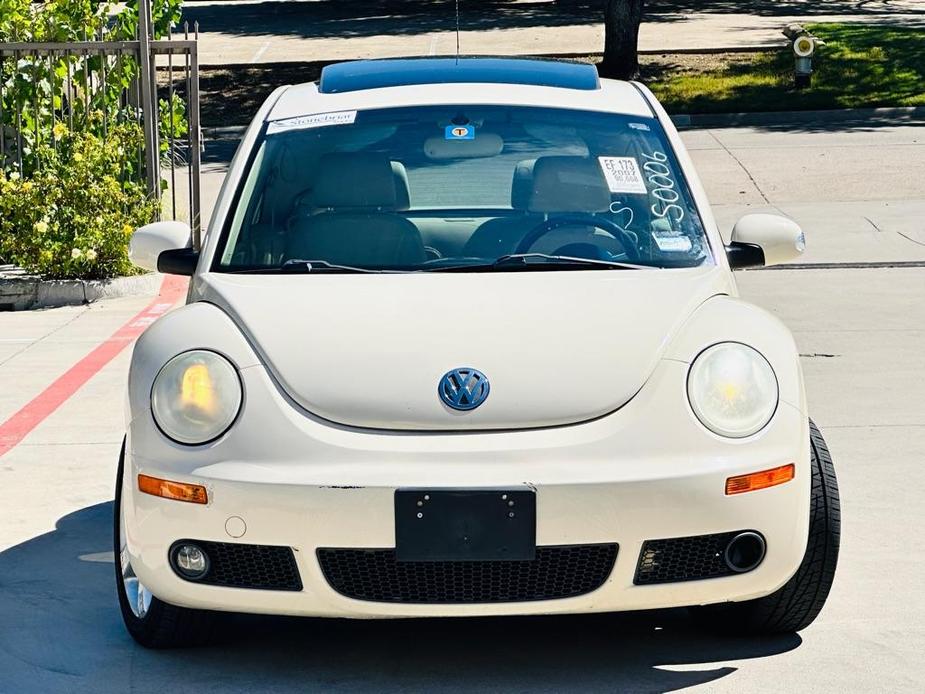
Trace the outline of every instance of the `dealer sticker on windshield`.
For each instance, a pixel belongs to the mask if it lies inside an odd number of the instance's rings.
[[[351,124],[355,122],[357,111],[353,110],[308,115],[271,122],[267,128],[267,135],[292,130],[338,125]]]
[[[613,193],[630,193],[647,194],[647,190],[638,163],[634,157],[614,157],[598,156],[600,165],[606,179],[609,190]]]

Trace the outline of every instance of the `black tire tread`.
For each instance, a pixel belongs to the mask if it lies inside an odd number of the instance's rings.
[[[756,634],[789,633],[798,631],[810,625],[817,617],[825,603],[833,583],[839,553],[840,535],[840,504],[838,487],[832,458],[822,435],[814,423],[810,420],[811,468],[811,500],[808,541],[804,557],[794,576],[777,591],[765,597],[745,602],[706,606],[696,610],[707,623],[722,630]]]
[[[126,628],[136,642],[145,647],[155,649],[161,649],[205,645],[214,641],[221,613],[173,606],[153,597],[149,610],[143,619],[136,617],[130,607],[123,588],[119,555],[120,514],[121,490],[124,467],[125,442],[120,455],[116,482],[113,527],[114,533],[113,544],[114,548],[116,588],[120,609]]]

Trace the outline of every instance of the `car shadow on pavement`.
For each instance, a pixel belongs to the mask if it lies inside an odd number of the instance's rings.
[[[110,548],[112,503],[102,503],[60,518],[56,529],[0,553],[0,691],[33,692],[211,691],[234,692],[335,691],[565,691],[671,691],[718,680],[748,665],[746,661],[787,652],[801,645],[799,636],[747,639],[721,638],[697,631],[684,610],[616,614],[517,618],[378,620],[362,621],[240,616],[231,618],[219,644],[207,648],[153,652],[136,646],[122,627],[114,591]]]

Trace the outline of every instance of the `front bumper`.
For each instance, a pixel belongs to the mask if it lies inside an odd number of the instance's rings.
[[[659,365],[646,387],[621,410],[595,421],[557,429],[463,434],[396,434],[351,430],[321,422],[295,409],[274,386],[262,366],[241,369],[247,400],[238,422],[223,439],[206,447],[190,448],[172,444],[157,432],[147,412],[133,418],[129,430],[124,486],[126,535],[133,568],[141,581],[160,599],[180,606],[241,612],[344,617],[462,616],[636,610],[751,599],[771,593],[793,576],[804,554],[808,528],[810,480],[808,423],[804,412],[783,401],[769,426],[751,438],[731,442],[708,433],[693,417],[677,384],[683,383],[688,365],[666,359]],[[317,548],[394,548],[394,491],[403,488],[533,488],[536,492],[538,546],[619,543],[619,552],[611,574],[600,588],[584,595],[552,600],[466,604],[424,604],[373,602],[345,597],[327,583],[316,555]],[[646,540],[746,530],[757,530],[767,539],[767,557],[754,571],[734,576],[655,585],[633,585],[640,551]],[[303,590],[287,592],[202,585],[180,579],[168,565],[168,548],[179,539],[285,546],[293,548]],[[137,473],[207,485],[210,504],[203,506],[171,501],[137,492]],[[724,495],[725,478],[789,463],[796,463],[796,479],[777,487],[730,497]],[[228,529],[240,532],[231,517],[243,519],[247,532],[232,538]]]

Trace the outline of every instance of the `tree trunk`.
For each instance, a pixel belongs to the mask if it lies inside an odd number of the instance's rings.
[[[600,76],[628,80],[637,78],[639,71],[637,54],[639,25],[642,19],[644,0],[606,0],[605,15],[605,43],[603,60],[599,66]]]

